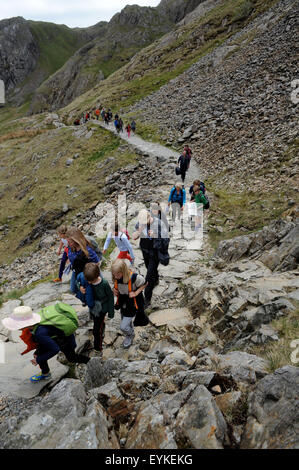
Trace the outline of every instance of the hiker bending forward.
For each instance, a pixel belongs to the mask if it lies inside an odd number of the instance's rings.
[[[51,305],[42,309],[37,313],[33,313],[30,307],[26,306],[16,307],[10,317],[2,319],[3,326],[12,331],[22,330],[21,339],[27,344],[27,348],[22,354],[35,350],[34,357],[31,362],[34,366],[39,365],[41,372],[31,377],[31,382],[37,382],[51,378],[51,374],[47,361],[53,357],[60,351],[64,353],[68,361],[74,363],[88,363],[89,357],[75,353],[76,345],[74,333],[79,325],[78,319],[75,310],[69,305],[60,302],[54,305]]]

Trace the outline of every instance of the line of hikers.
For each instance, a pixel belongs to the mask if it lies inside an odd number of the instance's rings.
[[[114,222],[107,236],[102,253],[95,238],[83,234],[77,227],[60,226],[57,232],[60,240],[57,255],[62,255],[58,276],[53,282],[60,283],[65,272],[72,271],[70,290],[83,304],[88,306],[93,325],[94,351],[88,356],[76,353],[75,332],[80,325],[74,308],[62,301],[44,308],[35,313],[27,306],[16,307],[10,316],[2,320],[3,325],[10,330],[22,330],[21,338],[28,347],[22,354],[35,350],[32,364],[39,366],[41,371],[30,378],[31,382],[37,382],[51,378],[48,360],[62,350],[69,362],[80,363],[87,363],[92,355],[102,355],[106,315],[110,319],[114,318],[115,310],[120,310],[121,318],[120,330],[125,336],[123,343],[125,349],[131,347],[135,335],[133,326],[146,326],[149,321],[146,311],[150,305],[154,289],[159,283],[158,264],[168,265],[170,259],[168,251],[170,239],[169,234],[170,228],[166,214],[171,206],[173,220],[179,219],[186,203],[186,192],[184,186],[178,181],[171,190],[165,212],[159,203],[151,204],[151,210],[144,209],[139,212],[132,238],[135,240],[140,239],[140,247],[146,269],[145,277],[136,271],[134,264],[135,258],[128,231]],[[112,287],[103,276],[100,267],[103,256],[107,251],[113,239],[120,252],[111,265]],[[189,190],[190,200],[197,205],[202,204],[204,209],[209,209],[209,201],[204,183],[199,180],[195,180]],[[190,165],[191,153],[185,148],[178,162],[188,161],[186,172]],[[195,231],[200,225],[201,220],[195,220]]]
[[[73,124],[76,126],[83,124],[89,121],[91,119],[95,117],[97,121],[101,117],[104,123],[107,125],[113,120],[113,114],[110,107],[107,111],[102,105],[95,107],[90,111],[83,113],[80,118],[75,119]],[[123,132],[124,124],[122,118],[117,114],[115,114],[114,119],[114,125],[117,133]],[[128,123],[125,127],[128,137],[130,137],[132,131],[134,134],[136,130],[136,123],[134,118],[131,123]]]

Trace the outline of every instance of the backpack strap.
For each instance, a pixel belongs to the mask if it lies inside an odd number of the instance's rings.
[[[128,285],[129,294],[131,291],[132,293],[132,284],[136,281],[137,275],[136,273],[132,273],[132,270],[130,273],[130,279]],[[138,310],[138,306],[137,304],[136,297],[134,297],[134,303],[136,310]]]

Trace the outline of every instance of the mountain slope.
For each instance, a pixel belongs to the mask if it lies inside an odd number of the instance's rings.
[[[65,65],[39,87],[35,95],[30,109],[31,113],[57,109],[68,104],[76,97],[87,91],[116,70],[120,68],[139,51],[159,37],[174,28],[175,23],[183,19],[187,13],[191,12],[203,0],[194,0],[187,2],[183,0],[163,0],[157,8],[143,7],[136,5],[126,6],[121,12],[116,14],[101,32],[96,39],[83,47],[65,63]]]
[[[45,79],[61,67],[69,57],[73,55],[76,50],[93,37],[94,32],[77,29],[71,29],[64,25],[56,25],[52,23],[29,21],[24,20],[22,17],[18,17],[0,21],[0,76],[4,81],[9,102],[19,105],[26,101],[28,97]]]

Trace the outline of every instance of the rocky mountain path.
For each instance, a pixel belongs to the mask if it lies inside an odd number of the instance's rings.
[[[107,320],[103,359],[119,357],[131,360],[141,358],[144,354],[140,348],[149,334],[152,339],[160,337],[159,327],[167,325],[176,332],[179,342],[179,330],[192,320],[187,308],[182,308],[183,294],[181,281],[186,279],[194,270],[198,271],[199,267],[192,267],[210,251],[206,230],[203,238],[194,239],[194,227],[189,222],[188,215],[185,211],[182,226],[177,221],[171,229],[169,253],[171,258],[168,266],[159,266],[160,282],[154,291],[151,308],[152,312],[150,316],[151,326],[144,328],[136,328],[136,336],[133,346],[125,352],[121,345],[123,340],[119,330],[120,319],[117,311],[113,320]],[[30,306],[35,311],[58,300],[64,301],[74,306],[80,319],[81,327],[78,331],[78,345],[83,350],[91,337],[91,325],[89,321],[88,309],[82,306],[80,301],[69,293],[69,277],[64,275],[63,283],[59,285],[48,282],[39,285],[24,295],[20,299],[6,302],[0,310],[0,317],[4,317],[16,306],[21,304]],[[45,385],[44,383],[31,385],[28,381],[28,377],[37,371],[29,362],[31,353],[24,356],[20,356],[24,344],[19,339],[18,331],[9,336],[10,341],[6,345],[6,363],[0,366],[0,394],[11,395],[24,398],[31,398],[38,395]],[[149,186],[153,201],[162,201],[166,205],[172,184],[180,178],[173,175],[173,163],[177,162],[179,154],[159,144],[145,141],[136,135],[130,137],[124,132],[119,136],[135,149],[154,158],[159,158],[170,163],[170,167],[166,165],[161,166],[165,171],[165,183],[157,188]],[[50,362],[53,378],[51,382],[46,384],[47,387],[55,385],[67,372],[68,368],[54,358]],[[203,174],[194,158],[186,175],[185,184],[188,202],[188,189],[192,182]],[[135,269],[145,276],[146,272],[138,241],[131,240],[135,254]],[[7,340],[7,331],[0,326],[0,338]],[[115,133],[114,127],[93,121],[108,130]],[[106,270],[103,275],[111,282],[112,280],[110,271]],[[111,260],[117,256],[117,247],[111,254]]]

